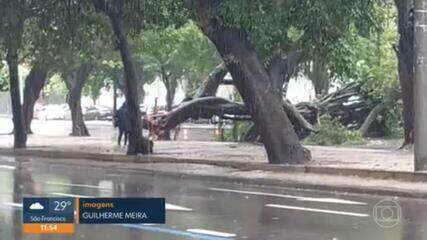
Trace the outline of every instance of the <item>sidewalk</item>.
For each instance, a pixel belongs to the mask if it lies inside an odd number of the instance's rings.
[[[413,155],[411,151],[385,150],[375,149],[307,146],[311,151],[313,160],[306,165],[311,166],[315,166],[339,168],[411,172],[413,168]],[[267,156],[263,146],[251,144],[243,143],[203,142],[197,142],[183,141],[179,142],[173,141],[167,142],[159,141],[155,143],[153,156],[181,159],[193,159],[209,161],[224,161],[248,163],[268,163]],[[117,146],[112,137],[108,138],[102,137],[87,137],[53,136],[31,135],[28,140],[28,149],[75,152],[99,153],[108,154],[124,154],[126,149]],[[12,136],[6,135],[0,135],[0,148],[12,148],[13,144]]]
[[[33,130],[36,134],[28,136],[28,144],[29,149],[36,149],[70,151],[112,154],[125,154],[125,149],[118,147],[116,143],[116,131],[112,126],[111,122],[99,121],[86,121],[91,137],[78,138],[67,136],[70,131],[71,121],[43,121],[33,120]],[[356,169],[411,172],[413,169],[413,155],[412,151],[398,151],[396,146],[386,146],[387,149],[382,149],[330,147],[307,146],[311,151],[313,160],[307,165],[311,166],[332,167]],[[154,151],[154,156],[185,159],[193,159],[215,161],[227,161],[251,163],[267,163],[267,157],[263,146],[251,144],[223,143],[224,142],[175,142],[155,142]],[[12,148],[13,144],[13,136],[5,134],[11,131],[13,127],[11,120],[2,118],[0,121],[0,148]],[[199,136],[205,134],[205,132],[198,132]]]
[[[413,153],[409,151],[404,151],[362,148],[344,148],[307,146],[312,152],[313,160],[305,165],[268,165],[264,148],[260,145],[235,143],[182,141],[160,142],[155,142],[154,154],[142,156],[125,156],[126,149],[116,145],[114,132],[110,125],[105,124],[88,125],[93,135],[89,137],[71,137],[66,134],[67,130],[60,131],[49,134],[38,134],[29,136],[27,149],[13,151],[13,136],[0,133],[0,155],[9,155],[37,157],[37,161],[47,161],[58,164],[85,165],[100,167],[112,167],[122,169],[139,171],[155,175],[162,175],[200,179],[204,180],[237,182],[245,184],[268,185],[274,186],[346,192],[367,193],[371,194],[427,198],[427,172],[412,172]]]

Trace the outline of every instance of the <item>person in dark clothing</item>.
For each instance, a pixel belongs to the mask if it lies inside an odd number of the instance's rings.
[[[115,117],[115,127],[118,127],[119,131],[118,140],[118,144],[120,147],[121,143],[122,136],[124,136],[124,145],[126,146],[128,141],[130,132],[131,126],[129,118],[129,113],[126,101],[117,111]]]
[[[126,146],[128,142],[131,129],[131,126],[129,113],[126,101],[117,111],[114,117],[114,127],[118,127],[119,131],[118,140],[118,144],[120,147],[121,143],[122,136],[124,136],[124,145]],[[143,137],[141,142],[142,144],[143,154],[149,154],[153,153],[153,141],[148,138]]]

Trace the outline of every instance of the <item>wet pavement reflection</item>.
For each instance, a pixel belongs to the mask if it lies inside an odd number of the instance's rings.
[[[21,157],[0,157],[0,239],[100,239],[104,240],[111,239],[135,240],[140,239],[201,239],[214,240],[237,239],[330,239],[373,239],[380,240],[427,239],[427,200],[417,199],[393,198],[400,206],[402,214],[399,224],[392,228],[381,227],[374,220],[374,205],[386,197],[329,193],[318,193],[279,188],[255,187],[195,180],[181,179],[147,175],[141,172],[112,169],[42,163],[35,158]],[[53,197],[74,195],[97,197],[165,197],[167,202],[167,223],[163,225],[78,225],[75,236],[51,236],[23,235],[22,230],[22,197],[48,196]],[[198,229],[235,234],[235,238],[216,235],[209,235],[188,229]],[[393,211],[384,218],[394,219]]]

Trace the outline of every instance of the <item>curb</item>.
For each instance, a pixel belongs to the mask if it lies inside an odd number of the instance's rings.
[[[170,172],[143,169],[138,169],[138,171],[155,176],[159,176],[176,178],[219,182],[249,185],[288,188],[309,191],[323,191],[347,193],[376,195],[396,197],[415,198],[427,198],[427,192],[421,192],[407,191],[400,189],[385,189],[382,187],[373,187],[365,188],[353,185],[354,186],[349,186],[329,185],[320,183],[312,184],[296,181],[287,181],[264,178],[253,179],[241,177],[218,176],[195,174],[186,174]]]
[[[218,183],[237,184],[245,186],[257,186],[262,187],[288,189],[309,192],[317,192],[321,193],[326,191],[330,192],[358,194],[365,194],[389,197],[399,197],[423,199],[427,199],[427,191],[421,191],[407,190],[396,188],[390,188],[384,185],[378,186],[363,187],[358,185],[344,186],[338,183],[334,184],[324,184],[320,182],[316,183],[309,183],[297,180],[288,180],[272,179],[267,177],[263,178],[253,178],[238,176],[229,176],[223,175],[219,176],[206,174],[194,173],[180,173],[172,171],[165,171],[153,169],[146,169],[125,167],[119,164],[113,166],[120,170],[131,171],[135,173],[140,173],[155,177],[169,178],[175,181],[178,179],[183,180],[208,181]],[[87,165],[98,168],[109,169],[111,165],[110,166],[100,165],[91,165],[90,163]],[[78,163],[68,162],[61,162],[61,164],[70,166],[79,165]],[[54,159],[43,159],[43,162],[55,163]]]
[[[424,176],[426,173],[412,173],[404,172],[403,176],[396,172],[376,171],[353,169],[345,169],[344,174],[340,174],[342,169],[300,166],[280,166],[257,163],[248,163],[221,161],[211,161],[196,159],[188,159],[168,158],[157,156],[130,156],[115,154],[105,154],[46,150],[26,149],[20,149],[16,150],[12,149],[0,148],[0,155],[19,156],[34,156],[47,158],[76,159],[87,159],[97,161],[113,162],[146,163],[188,163],[210,165],[235,168],[248,171],[255,170],[266,170],[264,171],[312,173],[332,175],[357,176],[351,173],[366,172],[363,177],[372,177],[366,174],[374,172],[373,178],[382,179],[389,177],[395,177],[413,175],[418,179],[420,174]],[[188,174],[164,171],[145,169],[135,169],[135,171],[155,176],[169,177],[173,178],[220,182],[248,185],[289,188],[307,191],[316,191],[349,192],[359,194],[367,194],[387,196],[393,196],[413,198],[427,198],[427,192],[387,188],[383,186],[373,187],[368,188],[356,185],[348,186],[326,184],[318,183],[314,184],[299,181],[284,180],[264,178],[250,178],[231,176],[220,176],[197,174]],[[118,165],[118,169],[130,169]],[[71,162],[65,165],[73,165]],[[107,168],[102,166],[96,167]]]
[[[144,155],[130,156],[119,154],[93,153],[85,152],[60,151],[56,150],[24,149],[0,148],[0,155],[19,156],[33,156],[50,158],[73,159],[87,159],[99,161],[115,162],[142,163],[177,163],[200,164],[234,168],[244,171],[251,171],[258,170],[276,172],[310,173],[340,176],[355,176],[363,178],[369,178],[385,180],[395,180],[409,182],[427,182],[427,172],[416,172],[394,171],[344,168],[300,165],[295,166],[287,165],[273,165],[265,163],[249,163],[234,161],[206,160],[200,159],[190,159],[158,156],[154,155]]]

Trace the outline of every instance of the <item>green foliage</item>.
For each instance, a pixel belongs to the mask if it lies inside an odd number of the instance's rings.
[[[88,96],[95,102],[99,97],[103,88],[110,89],[114,86],[119,89],[124,89],[124,72],[122,63],[119,56],[117,52],[105,49],[100,59],[94,62],[94,67],[90,75],[88,80],[83,89],[83,95]],[[140,71],[140,64],[136,64],[136,69]]]
[[[124,72],[121,60],[120,61],[119,56],[110,55],[109,59],[107,58],[97,63],[91,75],[91,78],[95,78],[94,82],[95,81],[103,81],[105,88],[111,88],[114,84],[117,88],[124,84],[123,82]],[[88,85],[91,85],[91,81],[89,81]],[[96,87],[92,89],[97,89]]]
[[[347,145],[360,145],[365,143],[363,138],[358,131],[348,130],[337,121],[329,117],[321,117],[321,123],[316,130],[316,132],[312,133],[306,141],[307,144],[319,145],[324,146]]]
[[[396,104],[394,107],[389,109],[386,114],[386,127],[387,133],[386,131],[386,136],[392,138],[403,138],[404,136],[402,113],[403,108],[401,104]]]
[[[182,61],[185,69],[186,89],[187,96],[193,96],[195,91],[199,88],[200,84],[208,75],[221,61],[214,46],[210,42],[193,22],[190,22],[178,30],[179,46],[178,57],[177,61]]]
[[[89,9],[94,7],[96,10],[105,12],[110,9],[113,9],[117,6],[121,7],[119,3],[123,3],[123,7],[122,11],[124,19],[123,19],[128,33],[132,36],[139,35],[144,30],[156,28],[163,28],[171,26],[178,28],[186,23],[191,14],[188,8],[186,8],[186,4],[187,0],[176,0],[172,1],[168,0],[142,0],[122,1],[100,0],[79,0],[74,3],[73,9],[80,10],[84,6]]]
[[[8,80],[9,78],[8,73],[5,67],[0,64],[0,92],[3,91],[7,91],[8,89],[9,84],[7,83],[9,82]]]
[[[294,50],[303,50],[303,64],[309,65],[313,59],[324,59],[331,77],[344,81],[357,81],[362,83],[362,91],[369,93],[369,100],[376,103],[382,101],[391,88],[397,87],[397,59],[391,46],[397,42],[396,12],[392,5],[393,1],[377,1],[355,0],[351,1],[331,0],[304,1],[298,0],[222,0],[218,18],[224,24],[231,27],[245,30],[263,60],[267,62],[276,53],[287,53]],[[95,99],[103,87],[119,86],[123,78],[123,66],[117,53],[115,38],[112,33],[110,21],[100,12],[96,12],[93,3],[104,1],[90,0],[75,0],[71,1],[55,0],[0,0],[0,91],[7,88],[7,69],[2,66],[5,50],[10,47],[19,48],[20,57],[32,65],[41,61],[55,72],[67,73],[82,62],[94,63],[94,70],[83,92]],[[188,21],[193,17],[191,10],[186,5],[187,0],[135,0],[124,2],[124,21],[125,29],[129,36],[138,75],[145,83],[149,83],[159,76],[167,76],[176,87],[178,81],[186,81],[187,95],[192,95],[202,80],[220,61],[215,49],[194,23]],[[311,141],[320,144],[341,144],[361,140],[357,133],[347,131],[334,121],[325,118],[317,133],[310,137]],[[46,88],[45,95],[54,102],[64,102],[66,90],[59,77],[55,76]],[[388,111],[386,124],[391,135],[401,135],[400,105]],[[244,134],[248,126],[242,123],[236,123],[233,132],[226,131],[226,137],[235,140]]]
[[[51,77],[49,81],[46,85],[43,91],[43,94],[45,99],[47,103],[54,104],[62,104],[66,102],[66,96],[68,92],[68,91],[64,82],[58,74],[56,74]]]
[[[4,52],[1,46],[0,47],[0,92],[3,91],[7,91],[8,89],[8,80],[9,78],[7,68],[5,62],[3,62],[4,56]]]
[[[358,81],[362,83],[362,89],[367,92],[374,101],[381,101],[388,94],[390,89],[396,87],[398,78],[396,53],[393,49],[393,45],[397,42],[398,36],[397,27],[395,23],[395,11],[392,7],[382,11],[384,19],[382,26],[382,31],[371,34],[366,37],[358,35],[355,29],[351,29],[348,35],[338,43],[332,54],[335,54],[337,60],[330,66],[333,71],[345,79],[352,81]]]
[[[170,27],[163,29],[154,29],[145,31],[141,38],[135,38],[134,45],[135,50],[139,53],[135,59],[143,59],[145,64],[144,71],[144,78],[146,82],[152,82],[156,76],[160,76],[163,80],[167,79],[173,82],[172,84],[176,86],[178,81],[187,80],[188,92],[195,91],[201,81],[220,61],[214,48],[212,45],[194,23],[190,22],[185,25],[177,29]]]
[[[361,83],[363,92],[367,93],[367,99],[373,103],[372,106],[386,100],[392,89],[399,88],[397,65],[397,58],[393,47],[398,40],[398,35],[396,23],[396,10],[392,7],[381,9],[382,21],[381,31],[376,32],[367,36],[361,36],[353,29],[334,51],[335,55],[337,51],[343,51],[336,56],[344,56],[340,61],[336,61],[332,67],[336,73],[340,73],[344,80],[357,81]],[[384,117],[386,135],[392,137],[398,137],[402,136],[402,119],[401,115],[402,107],[397,104],[388,107]]]
[[[83,89],[83,95],[88,96],[91,98],[93,102],[97,102],[96,101],[99,97],[101,95],[101,91],[105,86],[105,79],[99,76],[91,74],[89,77],[87,85],[86,83]]]
[[[387,94],[389,89],[396,87],[398,84],[397,59],[395,53],[391,47],[393,43],[397,42],[397,34],[395,30],[387,29],[387,31],[380,35],[376,43],[377,50],[375,54],[364,52],[366,61],[360,62],[360,68],[364,89],[371,92],[371,96],[375,96],[378,98],[383,98]],[[370,68],[366,66],[371,66]]]
[[[175,28],[179,28],[187,23],[189,18],[191,18],[192,14],[191,10],[187,8],[186,4],[187,0],[176,0],[172,1],[168,0],[137,0],[143,2],[143,12],[142,10],[144,20],[142,25],[140,21],[138,25],[146,28],[144,29],[148,29],[165,28],[171,26]],[[135,13],[130,7],[129,15],[135,15]]]
[[[231,129],[225,129],[224,132],[224,136],[222,140],[220,136],[216,136],[215,139],[217,141],[234,142],[241,142],[246,134],[249,130],[251,128],[252,124],[251,122],[241,121],[238,121],[234,122]]]
[[[22,40],[23,28],[24,21],[28,18],[29,13],[31,1],[23,0],[10,1],[6,0],[0,0],[0,41],[4,46],[7,51],[12,49],[16,50],[20,49]]]
[[[221,18],[225,24],[235,28],[246,30],[249,34],[252,41],[254,43],[261,55],[268,59],[272,54],[279,51],[286,52],[297,49],[302,49],[304,55],[307,60],[311,59],[315,56],[323,57],[331,61],[329,53],[336,47],[335,44],[346,35],[350,27],[356,27],[357,31],[364,34],[371,32],[379,26],[377,16],[377,5],[383,5],[377,1],[356,0],[352,1],[330,0],[307,1],[295,0],[273,0],[269,1],[259,0],[223,0],[221,7]]]

